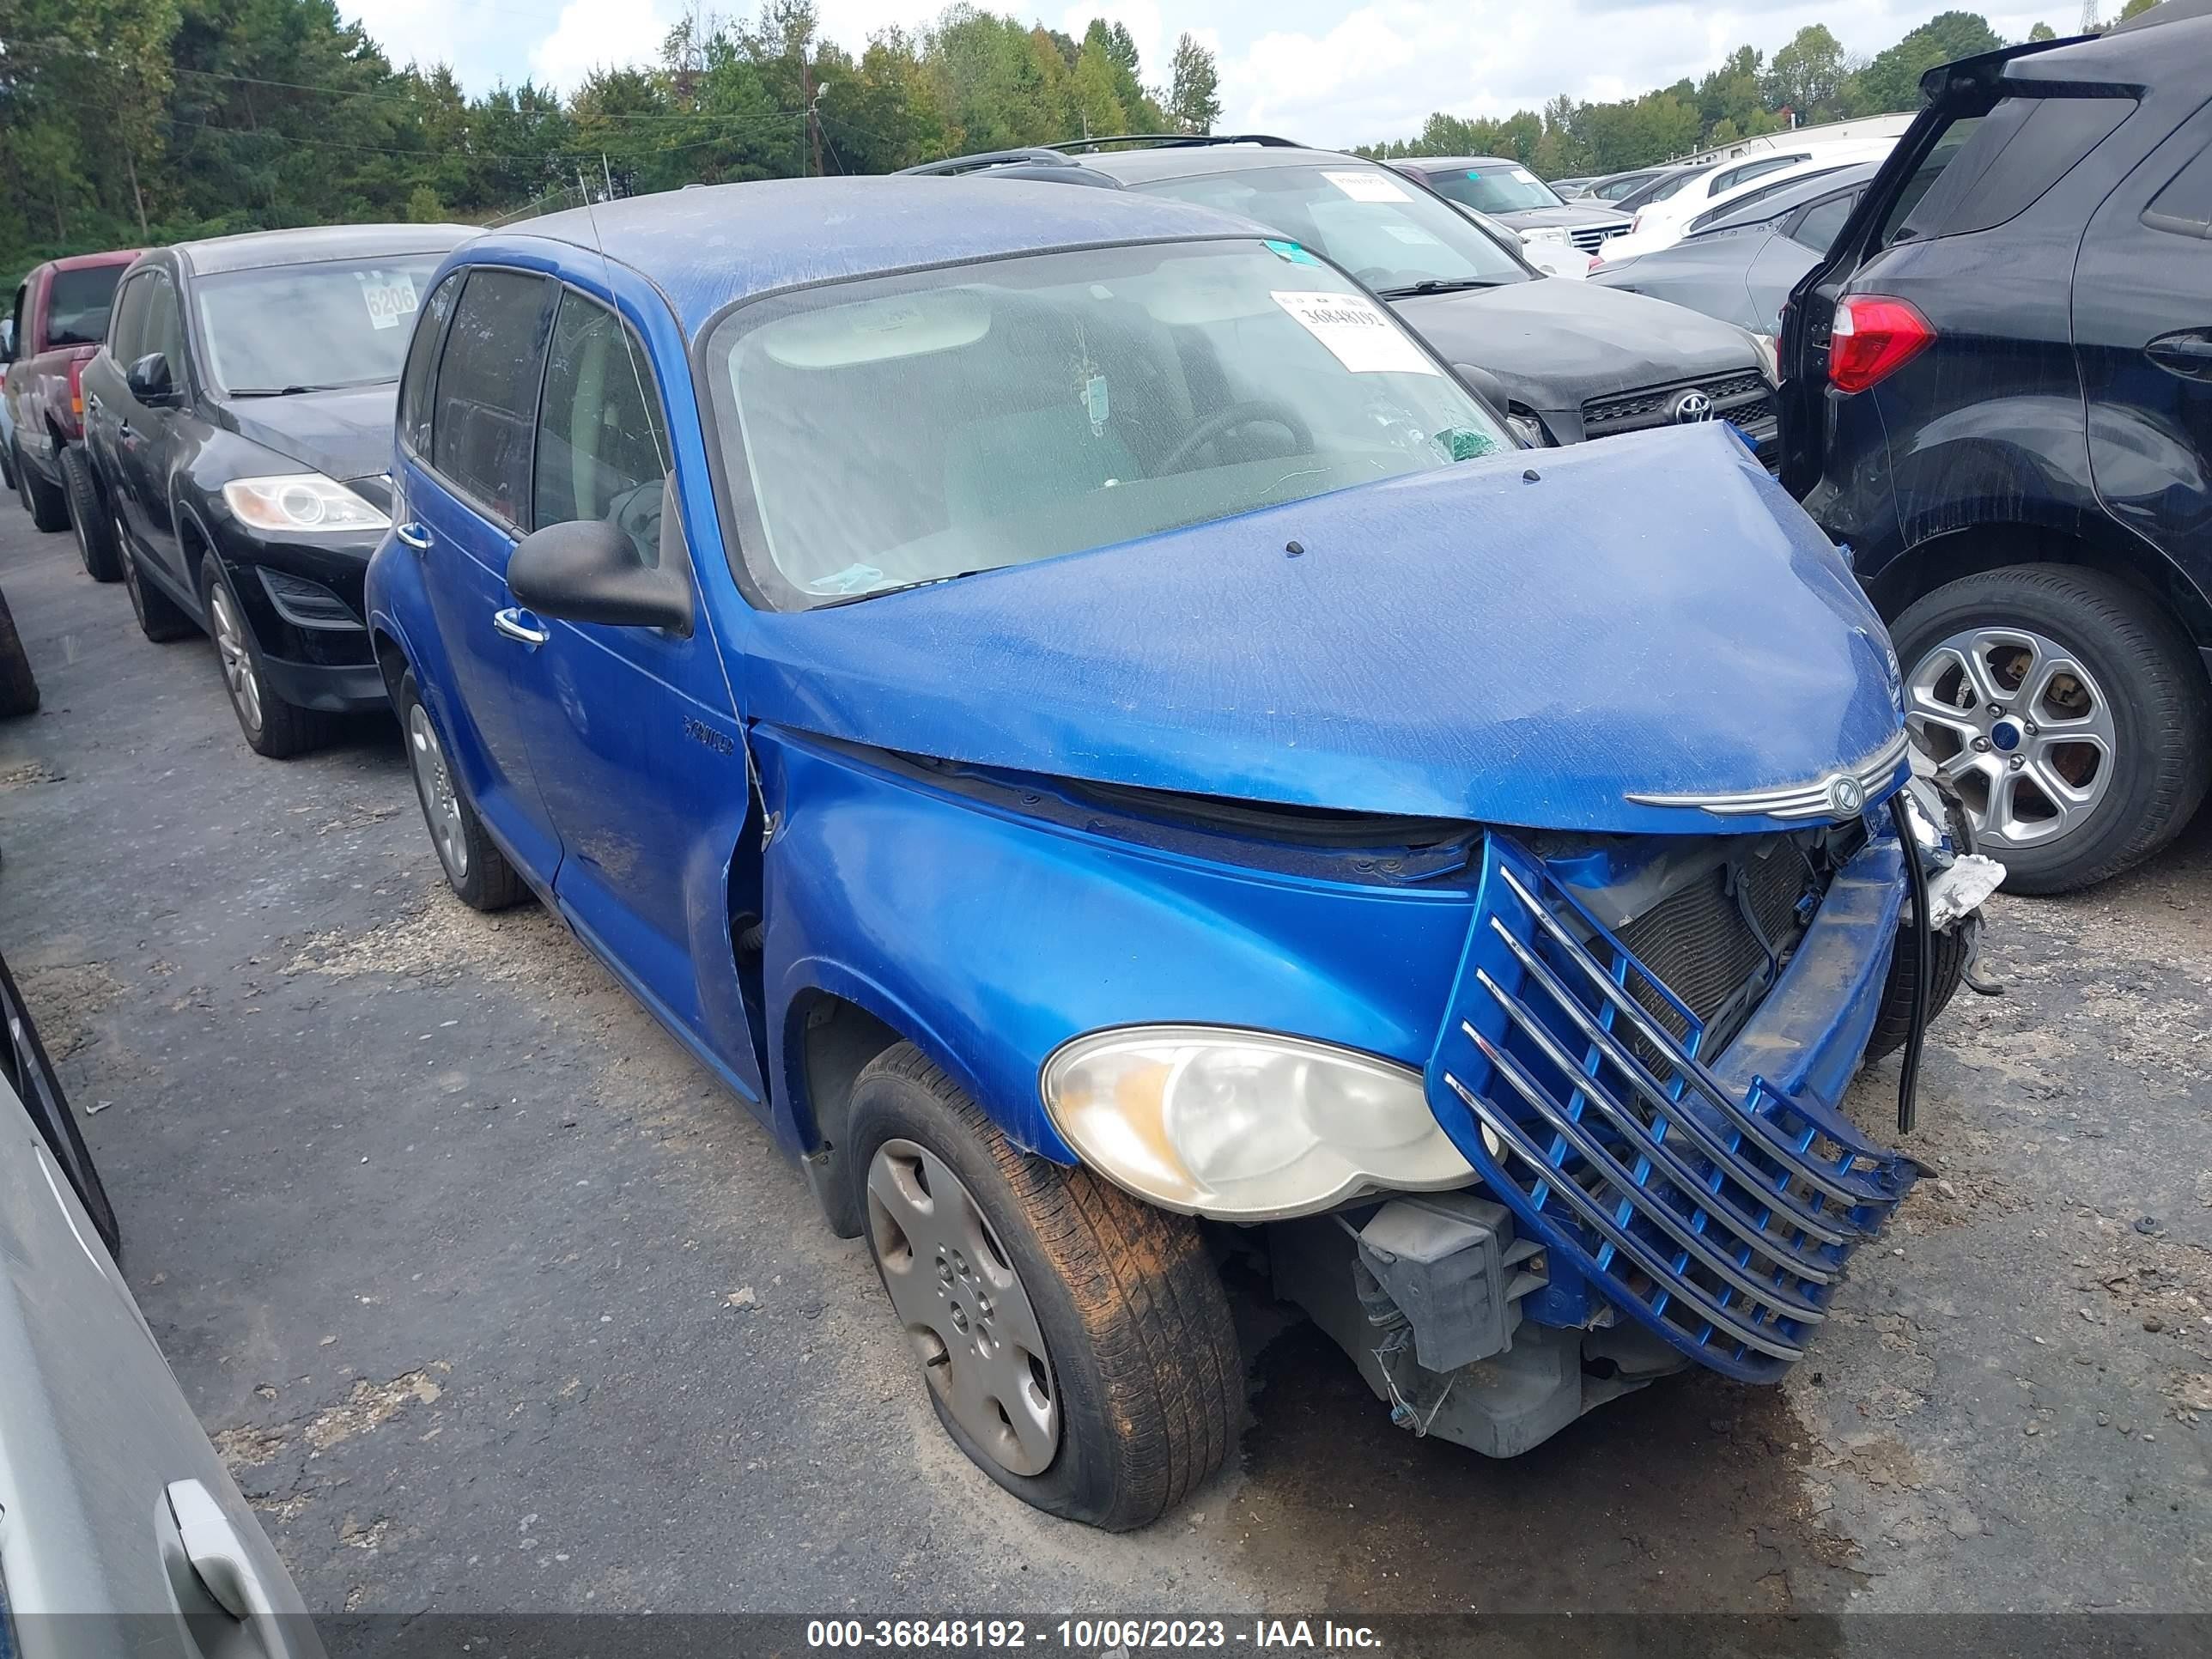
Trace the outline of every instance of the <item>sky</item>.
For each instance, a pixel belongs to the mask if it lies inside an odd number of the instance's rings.
[[[1849,7],[1771,0],[1767,3],[1692,4],[1673,0],[1100,0],[1094,4],[1003,3],[982,4],[1079,36],[1092,15],[1124,22],[1139,45],[1146,81],[1164,81],[1176,36],[1187,30],[1212,49],[1221,69],[1222,131],[1267,131],[1328,147],[1412,135],[1432,110],[1474,118],[1538,106],[1562,91],[1589,101],[1614,99],[1704,73],[1746,41],[1770,52],[1808,23],[1825,22],[1850,52],[1871,55],[1956,0],[1861,0]],[[595,66],[650,60],[687,0],[337,0],[398,63],[448,61],[471,93],[528,77],[568,90]],[[870,33],[890,24],[922,27],[936,15],[932,0],[816,0],[824,33],[857,54]],[[1983,8],[1993,27],[2007,40],[2023,39],[2037,21],[2069,33],[2080,21],[2080,5],[2053,0],[2043,6]],[[753,0],[738,0],[726,10],[748,15]]]

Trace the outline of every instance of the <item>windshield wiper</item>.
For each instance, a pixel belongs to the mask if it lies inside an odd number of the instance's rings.
[[[806,608],[812,610],[836,608],[914,589],[950,582],[1003,567],[985,567],[896,583],[832,598]]]
[[[1380,298],[1395,299],[1421,295],[1456,292],[1504,285],[1504,279],[1464,278],[1461,279],[1425,279],[1412,284],[1376,290]]]
[[[388,383],[381,380],[363,380],[360,381],[314,384],[294,384],[274,387],[250,387],[231,388],[227,395],[234,398],[258,398],[286,396],[360,387]]]

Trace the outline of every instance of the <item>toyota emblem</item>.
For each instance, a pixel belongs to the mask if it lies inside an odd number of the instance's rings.
[[[1705,392],[1693,389],[1681,393],[1674,400],[1671,410],[1672,418],[1676,423],[1688,424],[1706,422],[1713,418],[1714,408],[1711,398]]]
[[[1863,811],[1865,805],[1864,789],[1856,779],[1849,776],[1837,776],[1828,784],[1827,797],[1831,807],[1837,818],[1846,818],[1857,816]]]

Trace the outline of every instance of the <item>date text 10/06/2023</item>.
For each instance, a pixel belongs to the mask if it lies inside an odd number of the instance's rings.
[[[1373,1652],[1382,1648],[1382,1637],[1368,1626],[1340,1624],[1329,1620],[1115,1619],[1111,1617],[1037,1620],[1013,1619],[810,1620],[805,1636],[809,1648],[832,1650],[1007,1650],[1036,1648],[1086,1653],[1176,1649],[1302,1650],[1324,1653]]]

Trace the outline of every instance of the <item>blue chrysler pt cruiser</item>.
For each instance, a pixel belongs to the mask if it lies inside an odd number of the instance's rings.
[[[1725,432],[1690,428],[1531,452],[1357,283],[1296,244],[1194,207],[1041,185],[854,179],[744,185],[614,203],[481,236],[447,260],[421,307],[399,397],[392,530],[368,574],[368,614],[436,850],[459,898],[483,909],[538,896],[776,1133],[842,1236],[865,1236],[944,1428],[994,1480],[1043,1509],[1115,1528],[1159,1516],[1229,1455],[1244,1396],[1218,1261],[1244,1255],[1345,1346],[1401,1424],[1503,1456],[1528,1448],[1609,1398],[1691,1364],[1771,1380],[1806,1351],[1853,1251],[1894,1211],[1913,1169],[1840,1115],[1843,1088],[1866,1055],[1906,1049],[1958,983],[1992,876],[1933,779],[1912,777],[1885,634],[1832,546]]]

